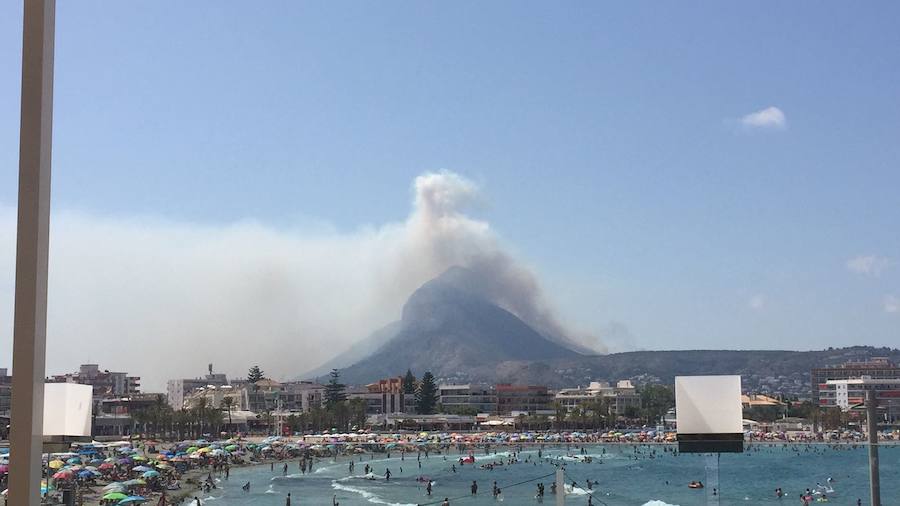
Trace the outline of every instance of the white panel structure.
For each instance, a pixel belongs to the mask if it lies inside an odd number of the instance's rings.
[[[47,436],[91,436],[92,402],[93,388],[89,385],[85,385],[69,383],[47,383],[44,388],[44,401],[43,434]]]
[[[680,376],[675,378],[676,418],[678,434],[731,434],[742,433],[741,377],[737,375],[722,375],[720,376]]]

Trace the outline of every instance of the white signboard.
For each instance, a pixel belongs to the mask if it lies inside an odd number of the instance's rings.
[[[44,401],[43,432],[44,436],[91,436],[92,397],[93,391],[92,386],[70,383],[46,383],[44,389]]]
[[[741,377],[737,375],[723,375],[721,376],[680,376],[675,378],[676,418],[678,434],[731,434],[742,433]]]

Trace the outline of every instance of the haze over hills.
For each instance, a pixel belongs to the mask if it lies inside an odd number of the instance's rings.
[[[808,389],[808,375],[811,368],[883,356],[900,363],[900,350],[860,346],[819,351],[759,350],[708,350],[640,351],[598,355],[584,354],[582,350],[555,336],[544,336],[480,291],[478,276],[468,269],[453,267],[440,276],[426,283],[414,292],[404,305],[401,319],[373,333],[370,338],[306,375],[306,377],[322,377],[332,368],[340,368],[343,380],[350,384],[364,384],[381,378],[400,375],[410,368],[417,376],[428,370],[442,380],[524,383],[561,387],[585,384],[593,380],[635,379],[639,381],[660,381],[671,383],[676,375],[711,374],[741,374],[746,388],[763,388],[768,384],[783,390],[801,392]]]

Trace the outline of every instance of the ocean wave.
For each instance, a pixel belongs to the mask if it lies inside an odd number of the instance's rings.
[[[375,494],[366,490],[360,488],[341,484],[336,480],[332,482],[332,489],[358,494],[369,502],[375,504],[381,504],[391,506],[416,506],[415,504],[397,503],[386,501]]]
[[[587,495],[589,492],[586,490],[579,487],[573,487],[570,485],[565,485],[565,490],[566,494],[575,495]]]
[[[676,505],[667,503],[663,501],[657,500],[651,500],[647,502],[642,506],[678,506]]]

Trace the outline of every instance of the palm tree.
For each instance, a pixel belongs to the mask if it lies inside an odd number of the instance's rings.
[[[233,430],[232,419],[232,410],[234,406],[234,397],[227,396],[222,399],[222,404],[223,408],[227,411],[228,415],[228,419],[229,431]]]
[[[198,430],[197,435],[198,439],[204,432],[203,430],[204,426],[204,420],[206,416],[207,407],[208,405],[206,397],[200,397],[196,402],[193,411],[194,417],[197,421],[198,425]]]
[[[567,412],[566,408],[562,403],[558,401],[554,401],[553,406],[555,413],[555,422],[557,426],[557,430],[562,430],[562,425],[565,419]]]

